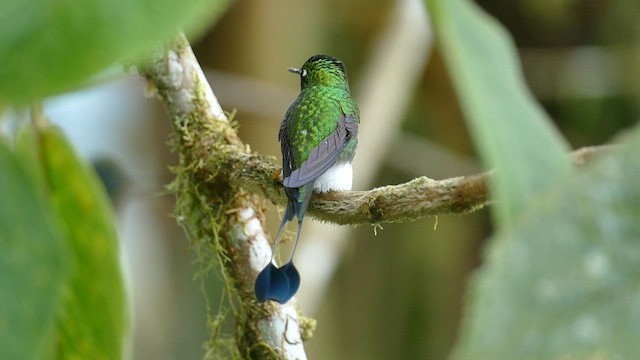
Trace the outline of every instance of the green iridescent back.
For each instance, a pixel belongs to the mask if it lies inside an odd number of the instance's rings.
[[[294,168],[299,167],[309,156],[309,152],[323,139],[330,135],[336,128],[338,122],[341,117],[351,115],[355,121],[359,123],[359,110],[356,104],[352,99],[348,91],[342,88],[323,86],[314,86],[305,88],[289,109],[285,117],[287,137],[291,146],[291,155]],[[358,139],[354,139],[347,147],[341,156],[341,160],[352,160]]]
[[[288,110],[282,125],[290,146],[290,151],[293,168],[298,168],[309,156],[309,152],[336,129],[337,123],[342,117],[351,116],[354,121],[359,123],[359,109],[351,97],[346,72],[342,63],[332,59],[313,57],[302,66],[301,70],[305,72],[305,76],[301,76],[301,93]],[[357,144],[357,138],[351,140],[340,156],[340,161],[349,161],[353,158]]]

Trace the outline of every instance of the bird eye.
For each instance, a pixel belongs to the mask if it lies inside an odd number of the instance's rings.
[[[302,69],[300,73],[303,78],[307,76],[307,71],[306,69]]]

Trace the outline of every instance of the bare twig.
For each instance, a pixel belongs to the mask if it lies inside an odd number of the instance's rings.
[[[601,145],[599,146],[591,146],[580,148],[573,152],[572,157],[573,163],[576,165],[583,165],[592,160],[596,157],[600,155],[604,152],[610,151],[617,147],[617,145]]]

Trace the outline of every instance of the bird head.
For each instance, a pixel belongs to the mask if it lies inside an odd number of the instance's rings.
[[[334,57],[326,55],[315,55],[306,61],[301,68],[289,68],[288,71],[299,74],[301,81],[301,89],[303,90],[308,87],[315,86],[324,86],[342,88],[349,90],[347,76],[345,66],[341,61]]]

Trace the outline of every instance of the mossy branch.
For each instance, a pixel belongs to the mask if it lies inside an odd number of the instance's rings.
[[[486,172],[475,175],[436,180],[423,176],[401,184],[380,187],[366,191],[345,191],[314,194],[308,213],[317,219],[331,223],[345,225],[370,224],[390,222],[399,222],[416,220],[428,216],[470,213],[490,203],[488,190],[491,172]],[[240,153],[230,148],[225,150],[224,167],[229,173],[232,181],[250,191],[259,192],[275,204],[285,205],[287,201],[281,183],[281,168],[265,157],[256,154]],[[583,147],[572,154],[575,165],[582,165],[599,153],[606,150],[609,146]]]
[[[218,265],[229,296],[226,302],[227,310],[222,310],[219,315],[230,312],[237,320],[234,349],[224,348],[224,342],[217,337],[222,321],[219,316],[209,326],[212,335],[206,354],[206,358],[217,358],[230,353],[233,357],[271,359],[306,359],[302,340],[314,323],[298,315],[295,300],[283,305],[272,303],[260,304],[256,303],[253,285],[257,274],[268,262],[271,256],[270,247],[264,227],[263,203],[258,197],[240,188],[242,184],[231,180],[233,173],[229,172],[226,157],[229,152],[249,156],[247,149],[238,137],[236,131],[218,103],[185,37],[181,35],[169,46],[154,57],[150,63],[140,65],[139,70],[163,101],[173,124],[172,146],[179,155],[180,163],[174,169],[176,177],[170,188],[176,196],[176,218],[186,228],[203,271]]]

